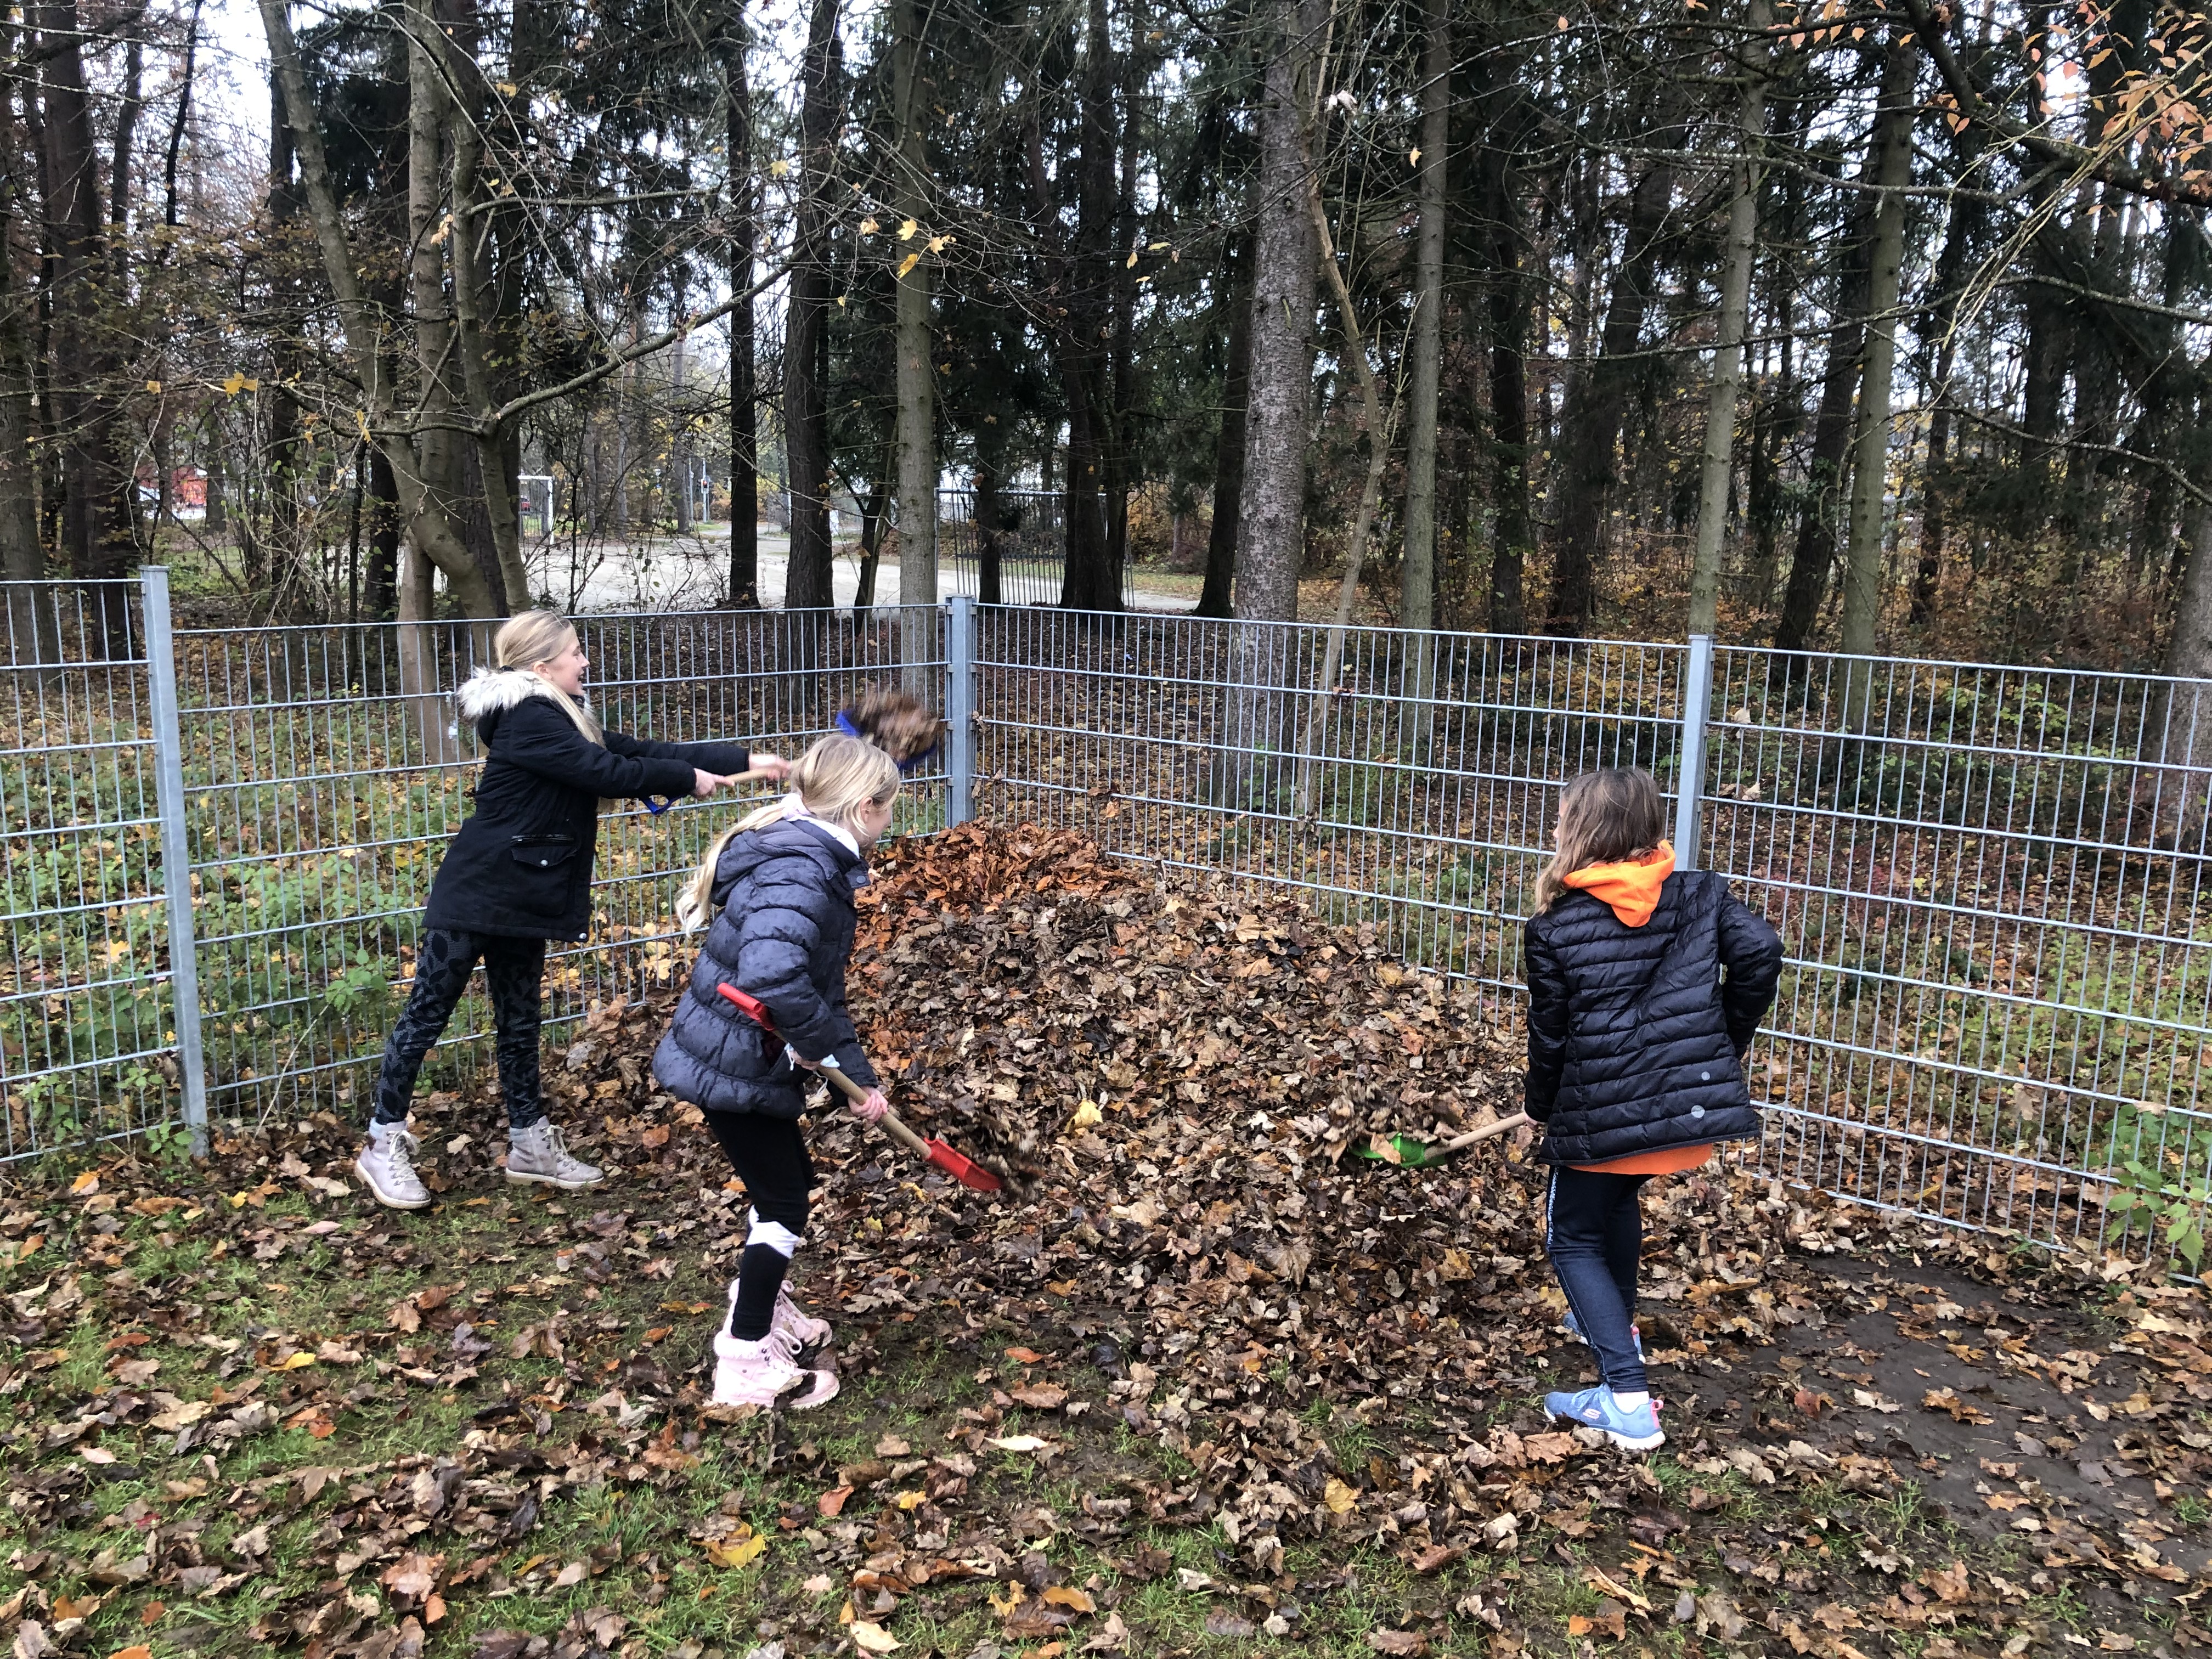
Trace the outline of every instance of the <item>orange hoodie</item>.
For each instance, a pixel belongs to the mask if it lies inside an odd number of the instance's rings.
[[[1662,842],[1642,861],[1629,861],[1589,866],[1565,875],[1562,878],[1566,886],[1589,892],[1608,905],[1623,924],[1635,928],[1645,925],[1655,912],[1664,881],[1674,871],[1675,855],[1670,844]]]

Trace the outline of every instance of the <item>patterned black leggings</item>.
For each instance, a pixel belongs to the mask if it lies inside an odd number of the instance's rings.
[[[541,988],[546,949],[545,940],[427,930],[421,935],[412,992],[386,1043],[376,1091],[374,1121],[390,1124],[405,1121],[422,1060],[442,1033],[479,959],[483,960],[493,1006],[497,1066],[510,1127],[526,1127],[547,1115],[540,1095]]]

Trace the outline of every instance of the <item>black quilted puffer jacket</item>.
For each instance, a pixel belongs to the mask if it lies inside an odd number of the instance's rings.
[[[1597,896],[1572,890],[1528,923],[1523,935],[1530,1036],[1525,1109],[1546,1127],[1540,1156],[1549,1164],[1585,1164],[1688,1145],[1757,1137],[1761,1125],[1747,1091],[1741,1061],[1778,988],[1783,947],[1776,931],[1730,894],[1723,877],[1707,872],[1679,872],[1667,877],[1650,921],[1632,928]]]
[[[793,1120],[802,1115],[806,1077],[784,1054],[786,1042],[811,1060],[833,1054],[846,1073],[866,1085],[877,1084],[846,1009],[846,972],[857,924],[853,895],[870,880],[865,861],[825,830],[802,821],[785,821],[734,836],[718,861],[713,896],[719,907],[672,1025],[653,1057],[653,1075],[677,1097],[711,1111],[755,1112]],[[765,1004],[783,1041],[772,1039],[716,989],[726,981]]]

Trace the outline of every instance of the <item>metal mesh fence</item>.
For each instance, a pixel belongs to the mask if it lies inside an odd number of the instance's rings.
[[[1688,647],[1459,635],[1309,626],[1001,613],[981,629],[978,802],[990,817],[1079,827],[1117,852],[1298,892],[1335,921],[1372,925],[1413,961],[1520,995],[1519,937],[1565,781],[1591,766],[1641,763],[1675,794],[1685,754],[1704,756],[1683,851],[1729,877],[1783,933],[1788,956],[1782,994],[1751,1060],[1754,1091],[1771,1109],[1759,1168],[1872,1204],[2053,1238],[2097,1231],[2105,1195],[2131,1164],[2173,1180],[2203,1176],[2211,1152],[2198,1081],[2212,1025],[2212,911],[2204,886],[2207,689],[2136,677],[1725,651],[1699,665]]]
[[[447,842],[471,810],[466,793],[480,758],[473,731],[457,725],[450,692],[489,651],[483,625],[432,624],[200,630],[179,635],[186,804],[196,888],[210,1109],[222,1117],[252,1116],[308,1103],[351,1105],[368,1083],[405,986],[424,901]],[[831,612],[729,612],[580,617],[594,709],[610,727],[672,742],[744,742],[794,755],[830,725],[863,680],[911,672],[927,697],[942,699],[942,611],[925,606],[878,611],[864,629]],[[638,996],[689,967],[672,910],[676,890],[714,833],[765,797],[758,789],[653,813],[635,805],[611,812],[599,834],[590,940],[550,951],[546,983],[549,1041],[597,1000]],[[935,830],[945,819],[942,771],[916,776],[902,796],[900,828]],[[457,1012],[443,1048],[473,1045],[489,1034],[489,1005],[474,992]]]
[[[2052,1239],[2096,1234],[2115,1185],[2203,1191],[2212,1165],[2203,1073],[2212,1029],[2212,900],[2205,879],[2212,685],[2115,674],[1795,655],[1758,650],[1091,615],[959,603],[874,612],[694,612],[581,618],[594,702],[609,726],[674,741],[742,741],[795,752],[867,681],[899,676],[953,719],[945,757],[903,795],[897,828],[926,832],[966,816],[1080,828],[1113,851],[1297,894],[1331,921],[1369,927],[1413,962],[1480,981],[1509,1012],[1520,994],[1519,937],[1565,781],[1592,766],[1642,763],[1676,797],[1679,853],[1730,877],[1785,939],[1782,993],[1751,1060],[1754,1091],[1771,1109],[1757,1168],[1872,1204]],[[168,631],[165,577],[134,583],[9,585],[1,687],[15,723],[0,753],[9,953],[0,971],[3,1158],[198,1117],[199,1091],[226,1118],[319,1103],[355,1109],[406,982],[423,901],[480,757],[449,696],[488,647],[483,627],[462,623]],[[616,811],[601,830],[591,940],[553,951],[547,992],[555,1035],[593,1002],[670,984],[689,959],[671,915],[676,883],[745,800]],[[484,1037],[489,1010],[468,1000],[447,1034],[449,1049]]]
[[[951,591],[989,605],[1054,607],[1060,603],[1066,576],[1066,497],[1059,493],[1001,490],[995,496],[997,524],[988,531],[977,522],[975,493],[971,489],[940,489],[938,494],[939,556],[941,568],[951,577]],[[1133,573],[1125,562],[1121,578],[1123,605],[1134,605],[1136,598]],[[1102,494],[1096,505],[1100,526],[1105,524],[1106,499]]]
[[[151,684],[137,582],[0,584],[7,636],[0,660],[0,812],[4,812],[5,948],[0,961],[0,1091],[6,1103],[0,1158],[24,1158],[61,1146],[141,1131],[175,1116],[180,1100],[174,1043]]]

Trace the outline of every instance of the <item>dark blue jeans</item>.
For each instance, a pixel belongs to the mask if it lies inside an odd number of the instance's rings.
[[[479,960],[483,962],[492,1004],[498,1072],[510,1128],[526,1128],[547,1115],[540,1091],[541,989],[546,951],[545,940],[426,930],[419,939],[412,992],[388,1040],[376,1088],[375,1121],[403,1122],[408,1115],[416,1082],[425,1057],[444,1030]]]
[[[1641,1249],[1640,1189],[1650,1176],[1589,1171],[1555,1166],[1550,1181],[1546,1249],[1576,1320],[1592,1348],[1602,1379],[1615,1393],[1646,1390],[1646,1375],[1632,1336]]]

